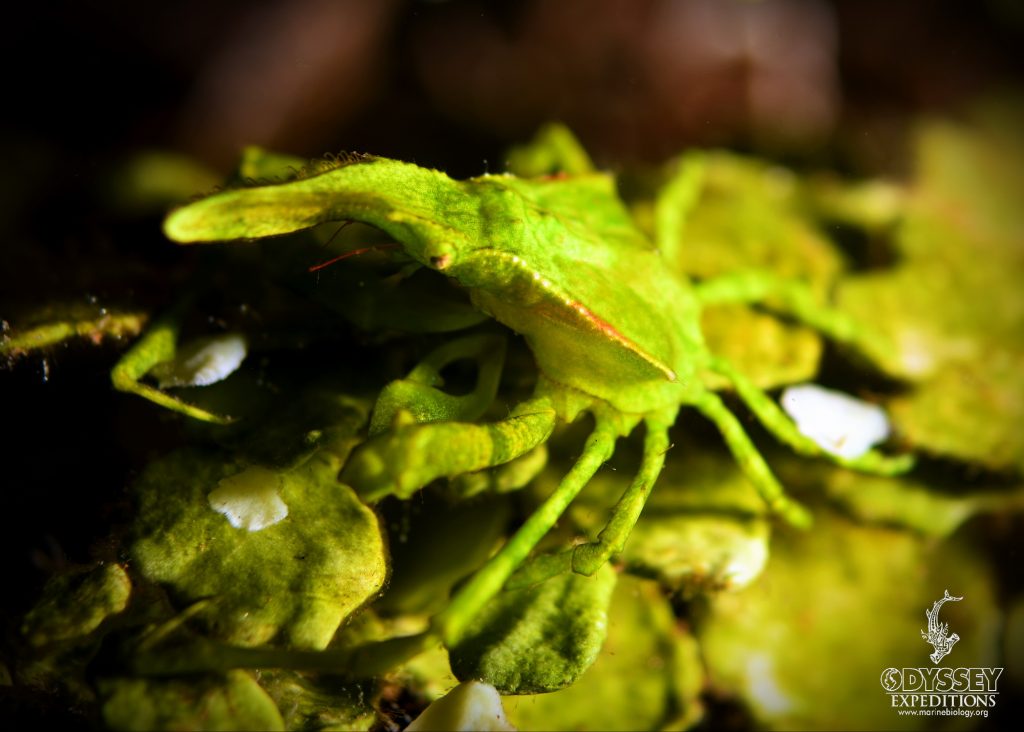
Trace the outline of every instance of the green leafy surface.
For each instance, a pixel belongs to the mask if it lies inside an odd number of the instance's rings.
[[[126,611],[132,598],[132,608],[138,607],[140,599],[122,565],[110,562],[90,567],[76,567],[67,569],[47,580],[41,597],[23,619],[20,631],[32,650],[17,659],[5,686],[16,693],[21,690],[30,689],[50,695],[56,695],[83,709],[95,709],[97,694],[91,669],[104,643],[134,613]]]
[[[823,346],[821,337],[809,328],[784,322],[778,318],[741,305],[710,307],[702,313],[702,327],[710,350],[717,355],[727,359],[743,371],[758,388],[769,389],[782,385],[797,383],[813,378],[816,373]],[[711,376],[709,383],[724,386],[724,381]]]
[[[31,644],[39,646],[73,639],[90,634],[107,618],[123,611],[127,605],[131,590],[131,582],[121,565],[110,563],[94,568],[57,575],[48,582],[38,603],[26,616],[21,631]]]
[[[826,484],[829,495],[849,510],[863,522],[908,528],[926,535],[945,537],[957,530],[965,521],[978,514],[1024,512],[1024,486],[975,483],[968,486],[958,485],[952,486],[935,481],[909,478],[899,479],[860,475],[847,471],[835,471],[830,473]]]
[[[362,732],[370,730],[378,721],[378,714],[370,702],[372,691],[367,684],[351,683],[338,683],[335,679],[323,680],[292,671],[264,670],[259,673],[259,684],[276,705],[282,719],[284,729],[305,731],[324,730],[346,730],[352,732]]]
[[[1024,294],[1020,284],[1024,271],[1024,212],[1019,203],[1019,192],[1024,184],[1024,148],[1010,121],[1024,118],[1019,109],[995,108],[974,127],[932,122],[920,127],[916,137],[916,173],[895,243],[902,258],[894,268],[850,278],[838,290],[842,304],[858,317],[873,319],[899,347],[894,356],[878,358],[890,371],[915,381],[915,389],[891,401],[891,412],[899,430],[921,449],[999,470],[1024,468],[1024,435],[1017,427],[1024,419]]]
[[[735,271],[756,267],[789,277],[800,278],[812,284],[819,294],[824,294],[843,268],[843,260],[834,245],[807,215],[800,178],[791,171],[773,164],[724,152],[700,154],[704,167],[700,194],[683,225],[676,266],[690,276],[705,279]]]
[[[759,582],[740,592],[719,594],[711,600],[708,617],[697,629],[712,688],[743,700],[759,724],[782,729],[916,729],[928,725],[928,717],[898,717],[878,679],[884,669],[927,666],[932,647],[920,637],[926,623],[925,610],[948,589],[966,599],[942,607],[942,619],[962,637],[952,653],[957,666],[997,666],[1000,619],[987,566],[965,543],[955,542],[938,547],[914,535],[891,530],[861,527],[842,519],[820,519],[814,532],[778,536],[773,547],[773,560]]]
[[[104,697],[102,712],[105,723],[113,730],[218,730],[222,731],[245,730],[281,730],[285,728],[281,715],[269,696],[249,674],[241,671],[232,671],[223,676],[173,680],[114,679],[103,682],[101,691]]]
[[[770,529],[761,499],[728,455],[707,450],[691,443],[682,443],[675,446],[643,513],[629,538],[621,558],[627,570],[642,576],[656,577],[663,585],[687,594],[746,585],[758,576],[768,559]],[[596,476],[588,490],[570,509],[570,516],[582,530],[593,535],[604,525],[604,513],[625,488],[628,481],[618,472],[605,471]],[[538,486],[542,492],[551,474],[546,474]]]
[[[722,152],[689,154],[669,166],[670,175],[693,175],[693,168],[700,170],[692,202],[679,224],[678,243],[672,242],[668,256],[670,266],[692,278],[707,279],[738,271],[755,269],[806,282],[823,303],[844,262],[830,239],[810,220],[804,207],[800,178],[784,168]],[[784,322],[742,304],[708,308],[702,315],[702,329],[711,352],[729,359],[762,389],[809,379],[815,375],[822,348],[821,337],[805,327]],[[710,383],[720,387],[725,383],[713,378]],[[670,176],[668,186],[676,183]]]
[[[629,730],[666,728],[686,729],[701,718],[702,710],[699,694],[703,683],[702,665],[695,639],[677,624],[668,600],[653,583],[623,576],[617,585],[609,611],[608,636],[596,661],[572,687],[552,693],[533,696],[505,697],[505,706],[509,719],[521,730],[563,729],[582,730]]]
[[[616,578],[615,572],[607,565],[591,577],[568,573],[554,577],[536,586],[504,592],[496,597],[472,623],[456,646],[450,649],[452,668],[458,679],[483,679],[503,693],[526,694],[553,691],[570,685],[595,661],[607,633],[607,611]]]
[[[392,527],[390,545],[393,574],[385,595],[374,605],[380,611],[391,614],[413,614],[437,611],[444,605],[454,584],[483,564],[494,548],[502,539],[510,513],[509,503],[504,497],[486,497],[454,504],[433,496],[424,496],[422,501],[393,508],[389,514]]]
[[[450,492],[462,498],[467,498],[482,492],[502,493],[520,490],[530,484],[541,472],[547,463],[548,455],[546,446],[542,444],[521,456],[492,469],[465,474],[452,480],[450,484]]]
[[[208,598],[212,601],[204,616],[217,635],[236,644],[255,645],[278,639],[303,648],[324,648],[343,619],[379,592],[386,574],[385,551],[376,516],[358,501],[349,488],[336,482],[337,462],[321,451],[291,470],[260,469],[256,477],[265,492],[275,495],[287,508],[287,517],[256,531],[237,528],[211,506],[210,493],[250,467],[201,451],[182,451],[151,465],[134,486],[140,507],[136,527],[137,538],[131,550],[136,566],[148,579],[168,584],[187,602]]]

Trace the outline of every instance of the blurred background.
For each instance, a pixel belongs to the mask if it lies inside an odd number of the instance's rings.
[[[191,155],[221,175],[230,169],[243,145],[256,144],[309,157],[346,150],[404,158],[464,176],[503,169],[503,152],[549,119],[566,122],[603,167],[660,161],[690,145],[726,145],[800,165],[825,166],[851,173],[900,174],[906,167],[905,127],[919,113],[958,113],[965,103],[1007,87],[1021,76],[1024,6],[1012,0],[957,1],[691,0],[430,1],[426,0],[301,0],[262,2],[185,0],[156,6],[120,0],[86,0],[24,7],[8,22],[3,46],[5,112],[0,120],[0,289],[16,302],[74,286],[74,257],[113,246],[98,202],[117,163],[145,149],[170,149]],[[59,272],[40,249],[58,258]]]
[[[1,121],[0,226],[6,273],[10,273],[27,236],[52,248],[70,216],[87,213],[98,176],[120,158],[144,148],[169,148],[193,155],[222,173],[229,170],[243,144],[257,144],[310,157],[344,149],[412,159],[462,175],[501,169],[506,146],[530,136],[541,123],[555,118],[569,124],[602,166],[663,159],[689,145],[727,145],[783,158],[873,172],[900,172],[903,124],[921,112],[949,112],[1020,77],[1024,6],[1011,0],[977,2],[773,0],[764,2],[707,0],[428,1],[424,0],[303,0],[263,2],[185,0],[156,6],[118,0],[84,0],[23,9],[8,22],[3,47],[5,113]]]
[[[115,155],[147,146],[173,147],[226,171],[244,144],[260,144],[309,156],[342,149],[418,158],[460,174],[501,167],[501,151],[552,118],[568,123],[602,164],[661,159],[691,144],[740,146],[803,158],[842,156],[866,167],[890,163],[887,132],[912,113],[955,110],[964,101],[1014,80],[1020,72],[1024,8],[1012,0],[978,2],[765,0],[577,0],[543,1],[307,0],[260,2],[187,0],[155,6],[118,0],[51,3],[9,23],[5,40],[4,184],[6,196],[42,178],[47,196],[84,178]]]
[[[977,2],[773,0],[565,0],[555,1],[301,0],[262,2],[185,0],[169,4],[87,0],[24,7],[8,21],[3,46],[5,112],[0,120],[0,255],[0,287],[16,300],[66,288],[77,253],[105,247],[96,204],[106,177],[119,161],[146,148],[171,149],[191,155],[221,174],[229,171],[242,145],[257,144],[309,157],[344,150],[406,158],[462,176],[503,169],[503,152],[549,119],[566,122],[603,167],[662,160],[689,145],[725,145],[799,164],[827,166],[851,173],[901,173],[905,165],[904,127],[918,113],[956,113],[967,102],[1012,84],[1021,74],[1024,6],[1011,0]],[[62,272],[38,256],[41,247],[60,259]]]

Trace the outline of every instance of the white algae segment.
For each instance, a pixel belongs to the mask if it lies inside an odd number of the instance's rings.
[[[467,681],[456,687],[446,695],[434,702],[416,719],[406,729],[410,732],[446,731],[459,732],[479,731],[484,732],[501,732],[512,731],[516,729],[506,718],[500,696],[494,686],[478,681]]]
[[[795,422],[799,432],[812,440],[828,453],[847,459],[854,459],[864,454],[874,445],[886,439],[890,431],[889,421],[882,407],[859,400],[844,393],[830,390],[811,383],[787,388],[781,396],[781,406]]]
[[[252,532],[256,532],[280,522],[288,516],[288,507],[280,497],[278,491],[280,484],[279,475],[265,468],[252,466],[242,472],[219,481],[218,487],[209,493],[208,500],[211,508],[225,516],[232,526]]]
[[[216,383],[226,378],[239,368],[247,353],[247,344],[243,335],[236,333],[227,333],[222,335],[203,337],[192,341],[178,351],[178,355],[171,361],[158,365],[153,372],[161,388],[178,387],[204,386]]]

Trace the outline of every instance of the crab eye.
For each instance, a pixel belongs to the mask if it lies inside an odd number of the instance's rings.
[[[445,254],[443,255],[430,257],[430,265],[438,270],[442,270],[449,266],[452,258],[450,254]]]

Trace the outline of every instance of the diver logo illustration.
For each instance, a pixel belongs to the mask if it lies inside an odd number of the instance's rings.
[[[955,633],[948,635],[949,627],[947,623],[942,623],[938,621],[940,609],[945,602],[952,601],[962,601],[963,597],[955,597],[950,595],[947,588],[943,597],[934,603],[930,611],[926,610],[926,615],[928,622],[927,631],[921,631],[922,638],[933,647],[934,651],[929,657],[933,663],[937,664],[947,655],[951,652],[952,648],[960,639],[959,635]]]
[[[1000,667],[972,667],[949,668],[938,666],[960,640],[958,633],[949,633],[949,624],[940,621],[940,610],[945,603],[962,601],[965,597],[951,595],[947,588],[941,598],[935,601],[930,610],[926,609],[927,630],[920,630],[921,637],[934,649],[929,657],[934,665],[930,667],[887,668],[881,674],[880,683],[890,699],[890,706],[901,715],[926,716],[987,716],[990,709],[996,706],[998,698],[998,681],[1004,669]]]

